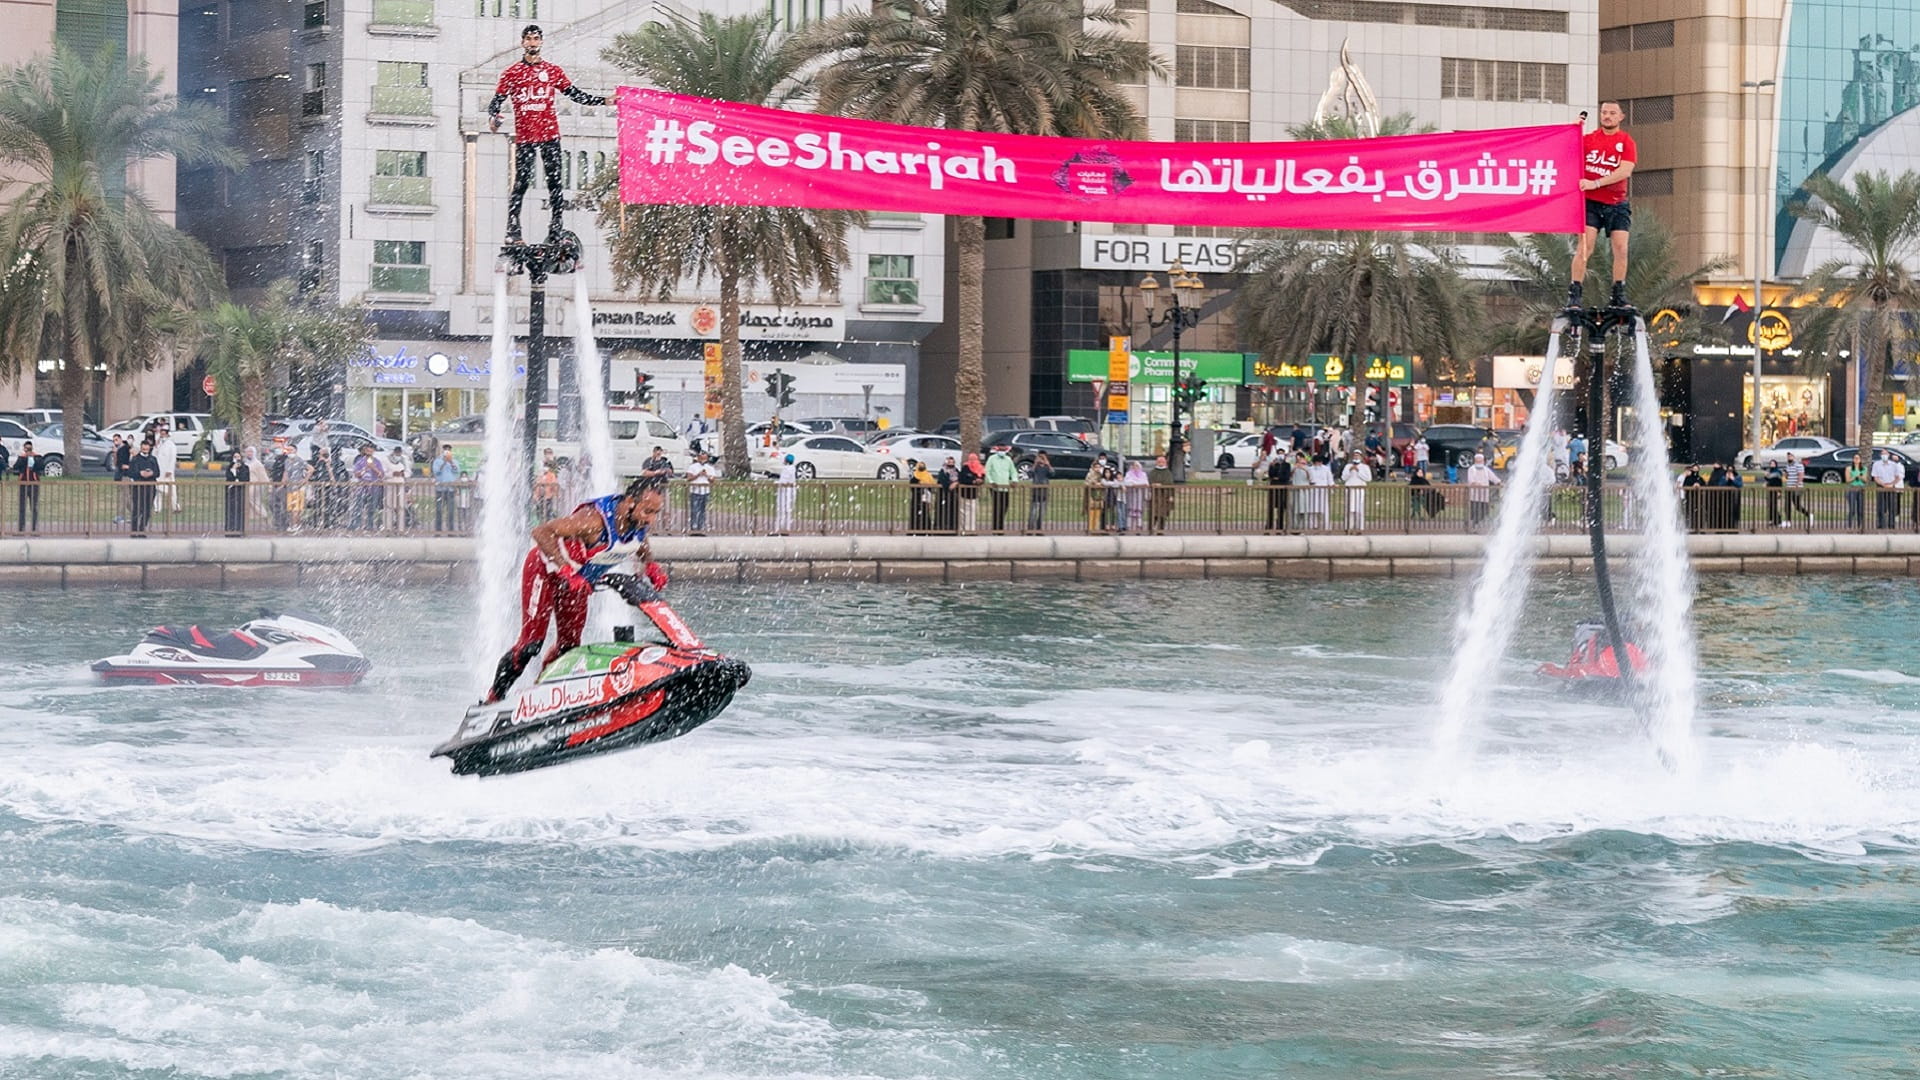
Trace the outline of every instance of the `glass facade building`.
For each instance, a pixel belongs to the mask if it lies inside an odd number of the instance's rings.
[[[1786,210],[1809,176],[1833,168],[1852,150],[1902,116],[1920,107],[1920,3],[1915,0],[1795,0],[1790,9],[1779,88],[1776,168],[1774,182],[1774,261],[1777,268],[1797,222]]]

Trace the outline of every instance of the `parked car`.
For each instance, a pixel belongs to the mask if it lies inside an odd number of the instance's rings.
[[[1074,435],[1059,432],[1025,429],[991,431],[983,441],[981,449],[983,455],[995,446],[1009,446],[1019,476],[1024,480],[1030,476],[1035,455],[1042,450],[1047,452],[1055,477],[1061,479],[1082,479],[1104,450],[1096,444],[1083,441]]]
[[[1845,481],[1845,471],[1854,461],[1859,451],[1859,447],[1842,447],[1806,459],[1802,462],[1806,471],[1806,478],[1811,482],[1836,484]],[[1873,447],[1871,453],[1885,450],[1895,454],[1904,469],[1910,473],[1920,464],[1920,445],[1897,444]]]
[[[1757,453],[1753,451],[1743,451],[1735,458],[1735,466],[1740,469],[1761,469],[1776,463],[1783,464],[1787,455],[1791,454],[1798,460],[1803,461],[1808,458],[1841,449],[1842,445],[1836,440],[1821,436],[1792,436],[1777,440],[1772,446],[1760,449]]]
[[[983,417],[983,431],[988,432],[1003,430],[1030,429],[1031,423],[1027,417],[1008,414],[988,414]],[[933,433],[958,437],[960,431],[960,421],[958,417],[948,417]]]
[[[468,414],[446,422],[426,432],[417,432],[404,441],[411,447],[413,460],[417,463],[427,463],[438,457],[442,446],[451,445],[456,449],[456,459],[467,457],[476,461],[480,450],[484,443],[486,418],[484,414]],[[462,467],[471,470],[471,464],[463,463]]]
[[[1497,437],[1491,429],[1465,424],[1436,424],[1427,428],[1422,434],[1429,446],[1429,459],[1437,468],[1450,464],[1462,467],[1471,465],[1475,454],[1484,450],[1491,451],[1497,443]],[[1494,455],[1489,451],[1489,464],[1494,464]]]
[[[1264,432],[1222,431],[1216,439],[1216,468],[1221,470],[1238,469],[1251,469],[1258,460],[1260,447],[1264,438]],[[1281,437],[1277,443],[1284,448],[1290,445],[1290,440]]]
[[[56,422],[42,427],[33,437],[36,447],[44,457],[42,472],[44,476],[53,477],[65,475],[67,471],[64,455],[64,423]],[[90,468],[103,471],[109,468],[108,459],[112,450],[111,439],[103,438],[97,430],[90,427],[82,427],[80,457],[81,473]]]
[[[757,423],[747,427],[745,432],[747,439],[750,444],[760,441],[772,425],[771,421]],[[814,432],[787,421],[781,421],[780,428],[781,437],[794,435],[815,434],[820,432]]]
[[[137,446],[148,423],[161,419],[168,421],[171,438],[182,460],[193,460],[202,467],[216,457],[224,460],[231,457],[233,448],[224,428],[217,428],[210,414],[162,412],[146,414],[119,421],[100,430],[101,437],[109,439],[116,432],[134,441]],[[196,447],[201,445],[203,435],[208,437],[204,454],[198,458],[194,456]]]
[[[1085,418],[1076,416],[1057,415],[1032,418],[1027,426],[1034,430],[1045,430],[1066,433],[1081,437],[1083,441],[1098,442],[1098,427],[1091,421]]]
[[[36,436],[25,426],[16,420],[0,418],[0,444],[5,446],[9,460],[20,452],[22,443],[35,440]]]
[[[684,434],[650,410],[609,406],[608,413],[615,474],[622,478],[638,476],[656,446],[661,448],[676,471],[684,471],[692,462],[690,446]],[[536,450],[543,451],[551,446],[558,456],[573,457],[579,453],[578,442],[557,440],[558,413],[556,405],[542,405]]]
[[[755,447],[753,451],[752,472],[776,477],[782,469],[785,455],[794,455],[796,478],[804,480],[819,478],[868,479],[882,478],[898,479],[901,462],[871,453],[862,443],[845,435],[803,434],[785,437],[777,447]],[[885,475],[882,470],[891,470],[891,475]]]
[[[876,420],[857,417],[817,417],[798,420],[797,424],[811,432],[825,434],[848,434],[859,438],[880,429]]]
[[[905,461],[912,459],[928,463],[931,470],[937,470],[948,456],[961,457],[961,443],[956,439],[946,436],[923,433],[910,433],[868,445],[869,452],[891,459],[892,463],[884,462],[880,465],[877,474],[880,479],[898,479],[906,473]]]
[[[401,441],[374,435],[365,428],[349,421],[329,418],[325,421],[328,426],[329,442],[338,447],[342,438],[352,439],[355,447],[362,443],[372,443],[383,462],[393,448],[408,449]],[[318,421],[311,418],[297,418],[271,422],[265,426],[268,444],[282,440],[297,449],[309,439]]]
[[[927,434],[916,428],[900,426],[894,426],[889,428],[876,430],[865,434],[861,439],[868,446],[875,446],[887,441],[911,435]]]
[[[63,416],[63,410],[58,408],[29,408],[25,409],[0,411],[0,419],[11,420],[30,430],[39,430],[48,424],[60,421]]]
[[[1375,421],[1366,424],[1357,436],[1363,445],[1368,434],[1379,434],[1389,442],[1393,464],[1397,467],[1404,450],[1420,437],[1420,428],[1417,424],[1401,422],[1386,423]]]

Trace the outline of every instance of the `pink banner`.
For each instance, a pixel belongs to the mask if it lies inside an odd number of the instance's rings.
[[[621,198],[628,203],[759,205],[1174,225],[1486,232],[1579,232],[1584,225],[1581,131],[1577,124],[1340,141],[1263,143],[1151,143],[971,133],[790,112],[621,86],[617,91]]]

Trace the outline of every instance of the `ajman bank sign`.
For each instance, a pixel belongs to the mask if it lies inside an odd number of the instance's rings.
[[[636,303],[612,301],[592,304],[592,323],[596,336],[603,338],[645,339],[719,340],[722,333],[719,303]],[[838,306],[800,306],[784,308],[767,305],[747,305],[742,307],[740,335],[745,340],[836,342],[845,340],[845,317]],[[464,308],[456,307],[450,330],[456,336],[490,336],[494,327],[491,298],[476,298]],[[565,336],[575,330],[571,298],[550,297],[546,311],[546,333]],[[515,335],[528,333],[526,298],[513,297],[511,303]]]

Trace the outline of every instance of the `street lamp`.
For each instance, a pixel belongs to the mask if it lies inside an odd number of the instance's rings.
[[[1182,305],[1181,290],[1199,290],[1205,287],[1200,278],[1186,269],[1181,261],[1176,259],[1168,270],[1170,305],[1164,315],[1155,315],[1154,298],[1161,286],[1156,274],[1149,273],[1140,281],[1139,288],[1146,296],[1146,316],[1150,328],[1156,330],[1170,325],[1173,339],[1173,385],[1170,389],[1170,422],[1168,448],[1169,463],[1176,483],[1183,483],[1186,475],[1185,442],[1182,433],[1181,416],[1185,386],[1181,357],[1181,337],[1183,330],[1196,327],[1202,313],[1197,305]]]
[[[1763,291],[1766,266],[1765,200],[1762,194],[1767,168],[1762,146],[1762,127],[1760,115],[1761,93],[1767,88],[1775,86],[1775,80],[1743,81],[1740,87],[1753,90],[1754,167],[1755,171],[1753,197],[1755,208],[1754,260],[1755,294],[1752,313],[1751,334],[1753,340],[1752,395],[1750,434],[1752,449],[1756,459],[1762,443],[1762,399],[1761,394],[1762,372],[1761,318],[1765,305]]]

